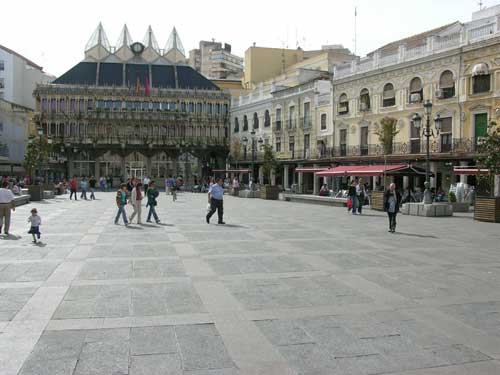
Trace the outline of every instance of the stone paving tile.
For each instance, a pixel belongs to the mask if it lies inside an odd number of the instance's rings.
[[[240,274],[251,273],[276,273],[312,271],[313,267],[296,258],[289,256],[285,256],[269,257],[264,257],[225,258],[209,259],[205,259],[218,275]]]
[[[36,288],[13,288],[11,289],[0,289],[0,321],[10,321],[22,308],[28,301],[32,297],[36,290]]]
[[[45,281],[50,276],[57,266],[58,264],[54,262],[45,262],[43,263],[16,263],[0,265],[0,282],[18,282],[41,281]]]
[[[457,305],[445,306],[440,308],[440,310],[450,315],[466,324],[483,331],[486,334],[500,337],[500,301],[490,301],[492,302],[478,303],[472,303]]]

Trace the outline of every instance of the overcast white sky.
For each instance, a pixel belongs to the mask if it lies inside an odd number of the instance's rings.
[[[237,0],[165,0],[161,1],[143,0],[86,0],[82,1],[60,0],[43,1],[37,0],[4,0],[1,5],[0,44],[12,49],[43,66],[46,71],[55,75],[61,75],[82,59],[85,45],[98,23],[102,22],[111,44],[115,44],[123,25],[126,21],[134,40],[142,41],[148,25],[151,25],[161,48],[165,44],[173,26],[177,28],[186,52],[197,47],[199,41],[214,38],[218,41],[227,42],[233,46],[233,53],[243,56],[246,49],[254,42],[259,46],[280,47],[288,42],[289,48],[295,48],[297,44],[306,49],[317,49],[323,44],[341,44],[353,50],[354,30],[354,7],[357,6],[357,53],[363,55],[389,42],[458,20],[464,22],[470,20],[472,12],[480,9],[477,0],[306,0],[255,0],[242,2]],[[482,0],[485,6],[499,5],[500,0]]]

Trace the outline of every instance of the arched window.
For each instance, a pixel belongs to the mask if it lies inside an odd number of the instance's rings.
[[[361,90],[360,95],[360,111],[366,111],[370,110],[371,106],[370,105],[370,97],[368,89],[365,88]]]
[[[269,127],[271,124],[271,120],[269,112],[269,110],[267,110],[265,111],[264,122],[264,127]]]
[[[60,99],[59,102],[59,112],[64,112],[62,113],[66,112],[66,104],[65,99]]]
[[[387,107],[394,106],[395,104],[395,93],[393,84],[389,83],[386,83],[383,89],[383,101],[382,105],[383,107]]]
[[[441,74],[439,82],[439,87],[441,96],[439,97],[443,99],[455,97],[455,84],[453,74],[450,70],[446,70]]]
[[[472,73],[472,84],[473,94],[488,92],[490,91],[491,83],[491,77],[487,63],[481,63],[474,66]]]
[[[340,95],[339,99],[338,110],[338,114],[340,115],[347,114],[349,111],[349,102],[346,94],[344,93]]]
[[[234,120],[234,133],[238,133],[239,131],[239,122],[238,117],[235,117]]]
[[[411,80],[410,85],[409,92],[410,90],[409,101],[411,103],[418,103],[422,102],[423,98],[423,91],[422,82],[420,78],[416,77]]]
[[[259,119],[257,114],[256,111],[253,115],[253,129],[258,129],[259,127]]]
[[[248,131],[248,120],[247,115],[244,115],[243,122],[243,131]]]
[[[196,106],[196,112],[197,114],[201,114],[202,112],[202,103],[197,103]]]

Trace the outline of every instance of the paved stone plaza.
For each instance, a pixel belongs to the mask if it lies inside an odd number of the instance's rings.
[[[12,237],[0,241],[0,374],[5,375],[140,375],[193,375],[342,374],[473,375],[500,374],[500,225],[474,222],[469,215],[447,218],[399,217],[398,234],[387,233],[387,218],[381,213],[367,210],[363,216],[346,215],[345,209],[256,199],[225,198],[226,226],[205,223],[206,195],[183,193],[175,204],[162,193],[158,211],[163,224],[124,227],[112,224],[115,212],[114,193],[97,193],[98,201],[69,201],[66,197],[17,208],[13,216]],[[37,207],[42,218],[42,244],[31,244],[26,221],[32,206]]]

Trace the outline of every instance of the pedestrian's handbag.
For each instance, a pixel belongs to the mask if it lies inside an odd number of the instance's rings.
[[[351,198],[348,198],[346,203],[349,210],[350,209],[351,209],[353,205],[352,202]]]
[[[206,207],[207,213],[210,212],[211,208],[211,204],[209,203],[207,203],[207,209]]]

